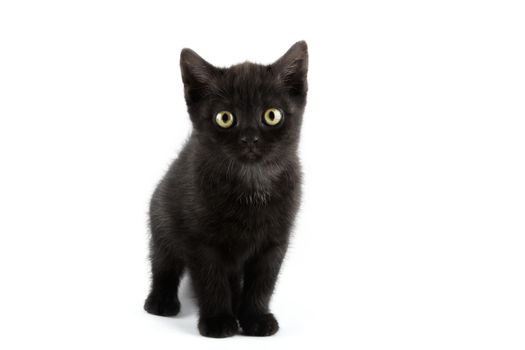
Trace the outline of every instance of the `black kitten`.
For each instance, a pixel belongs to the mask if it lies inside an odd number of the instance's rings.
[[[215,68],[190,49],[182,49],[180,62],[188,111],[194,127],[191,136],[153,195],[150,207],[152,286],[144,307],[149,313],[165,316],[176,315],[180,308],[177,291],[182,272],[187,268],[192,279],[200,311],[199,330],[202,335],[212,337],[228,337],[238,332],[238,320],[244,334],[258,336],[273,335],[278,329],[278,323],[269,310],[269,303],[288,244],[290,232],[299,203],[300,191],[300,167],[297,151],[303,112],[306,103],[308,54],[306,42],[298,42],[289,49],[287,53],[271,65],[260,65],[247,62],[227,68]]]

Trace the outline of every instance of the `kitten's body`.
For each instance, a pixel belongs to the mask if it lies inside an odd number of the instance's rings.
[[[177,298],[177,289],[182,272],[187,268],[192,279],[200,310],[199,330],[203,335],[215,337],[231,336],[237,332],[237,319],[246,335],[270,335],[278,331],[278,323],[267,308],[288,243],[291,227],[298,207],[300,192],[300,167],[296,152],[306,93],[306,45],[301,41],[273,65],[265,66],[246,63],[226,69],[215,68],[189,50],[182,51],[181,64],[189,113],[194,126],[192,134],[180,154],[156,189],[151,202],[150,213],[151,232],[152,289],[144,307],[148,312],[160,315],[175,315],[181,307]],[[285,112],[285,118],[279,128],[261,124],[260,118],[265,108],[277,106]],[[236,129],[222,130],[212,123],[213,117],[219,110],[233,110],[236,116]],[[297,68],[299,63],[301,71],[285,69]]]

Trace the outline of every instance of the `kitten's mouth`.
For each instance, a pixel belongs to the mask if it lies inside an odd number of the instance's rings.
[[[242,160],[249,161],[256,161],[260,159],[261,157],[260,153],[254,150],[254,149],[250,149],[242,153],[241,158]]]

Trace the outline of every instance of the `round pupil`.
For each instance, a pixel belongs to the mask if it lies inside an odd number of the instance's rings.
[[[222,121],[225,123],[228,121],[229,117],[227,113],[223,113],[221,119],[222,117]]]
[[[273,119],[274,121],[275,115],[273,111],[270,111],[269,113],[269,117],[272,121]]]

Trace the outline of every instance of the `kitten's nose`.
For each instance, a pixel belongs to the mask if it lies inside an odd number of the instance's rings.
[[[254,135],[252,136],[244,136],[240,139],[243,144],[252,145],[256,144],[259,140],[258,136]]]

